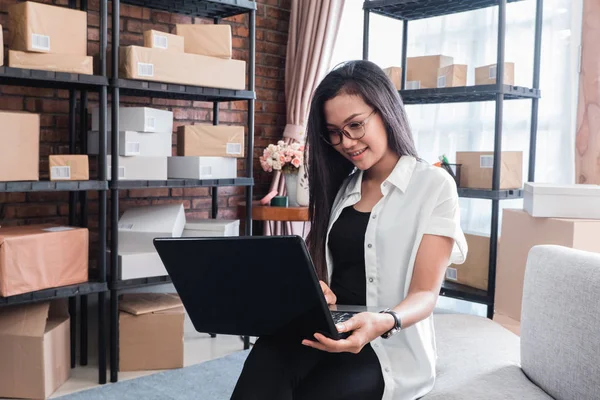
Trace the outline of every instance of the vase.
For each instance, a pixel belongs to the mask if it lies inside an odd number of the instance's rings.
[[[288,205],[291,207],[299,207],[297,200],[298,173],[284,173],[285,184],[286,188],[286,192],[288,199]]]
[[[303,164],[299,169],[298,173],[296,199],[299,206],[306,207],[309,205],[309,182],[308,177],[305,168]]]

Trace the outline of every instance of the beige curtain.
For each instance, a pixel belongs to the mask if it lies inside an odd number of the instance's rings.
[[[286,62],[285,90],[287,110],[287,124],[283,133],[283,140],[289,143],[296,141],[304,143],[304,130],[312,93],[329,70],[333,49],[336,41],[345,0],[292,0]],[[306,224],[296,223],[265,223],[265,235],[278,234],[307,234]],[[269,192],[276,190],[279,195],[285,195],[285,185],[284,178],[280,172],[275,172]]]

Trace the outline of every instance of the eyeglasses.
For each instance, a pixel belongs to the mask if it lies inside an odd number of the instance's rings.
[[[365,119],[359,122],[356,121],[350,122],[345,125],[340,129],[328,129],[326,134],[322,135],[323,140],[329,144],[333,146],[337,146],[341,143],[343,139],[342,135],[350,139],[355,140],[360,140],[365,136],[366,132],[365,126],[376,111],[377,110],[373,110]]]

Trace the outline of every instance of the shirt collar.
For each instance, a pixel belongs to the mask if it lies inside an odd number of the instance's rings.
[[[385,187],[389,183],[401,191],[405,192],[414,171],[417,161],[415,157],[409,156],[402,156],[386,180],[382,184],[382,192],[386,192]],[[346,196],[348,196],[361,193],[361,187],[363,174],[363,170],[356,170],[346,190]]]

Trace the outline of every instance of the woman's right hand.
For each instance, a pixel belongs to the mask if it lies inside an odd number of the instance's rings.
[[[336,304],[337,299],[335,295],[325,282],[321,281],[319,281],[321,287],[327,303],[328,305],[332,305]]]

